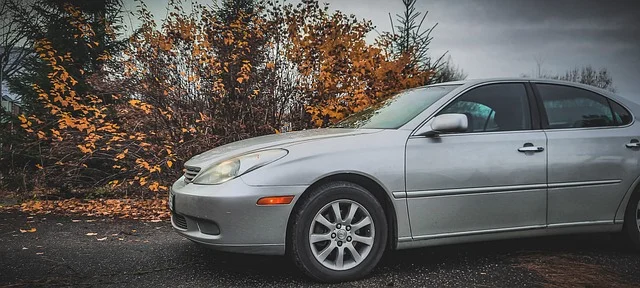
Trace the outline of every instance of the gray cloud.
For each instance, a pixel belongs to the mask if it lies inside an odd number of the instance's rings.
[[[418,1],[418,11],[429,11],[428,24],[439,23],[433,34],[432,50],[435,55],[449,51],[455,62],[469,73],[470,78],[479,78],[501,76],[518,76],[523,73],[532,74],[538,58],[543,60],[543,70],[552,73],[561,73],[570,68],[589,64],[598,67],[608,68],[620,93],[640,99],[640,11],[640,1],[565,0],[561,1],[544,0],[540,1],[486,0],[479,1],[447,0]],[[390,31],[388,13],[399,13],[402,8],[400,0],[353,1],[328,1],[332,8],[371,19],[379,31]]]

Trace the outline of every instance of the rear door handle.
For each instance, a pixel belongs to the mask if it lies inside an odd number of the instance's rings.
[[[624,145],[628,148],[636,148],[640,147],[640,141],[637,139],[633,139],[630,141],[631,142]]]
[[[519,148],[518,149],[519,152],[540,152],[544,151],[544,147],[539,146],[535,146],[531,143],[525,143],[523,147]]]

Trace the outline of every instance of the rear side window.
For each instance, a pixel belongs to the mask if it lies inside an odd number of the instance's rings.
[[[630,114],[622,106],[616,117],[608,99],[598,94],[582,89],[567,86],[547,84],[536,84],[538,90],[546,112],[550,129],[600,127],[620,125],[625,121],[630,121]]]
[[[630,113],[623,107],[619,104],[610,100],[609,103],[610,101],[611,108],[613,112],[615,124],[619,126],[630,124],[632,121],[632,117]]]

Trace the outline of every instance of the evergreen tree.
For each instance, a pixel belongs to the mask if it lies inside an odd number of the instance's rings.
[[[35,11],[35,15],[18,16],[15,20],[24,29],[28,31],[29,39],[28,43],[34,43],[46,39],[56,51],[63,53],[69,52],[73,59],[66,68],[70,75],[78,81],[77,88],[80,93],[92,90],[87,81],[90,76],[99,71],[108,59],[99,57],[107,51],[111,56],[122,47],[122,43],[118,38],[120,29],[122,0],[102,0],[92,1],[70,0],[41,0],[33,3],[31,9]],[[24,61],[21,71],[9,79],[10,89],[20,96],[24,110],[31,113],[42,111],[43,107],[39,104],[37,95],[31,85],[37,84],[46,90],[50,89],[48,75],[53,72],[49,66],[40,59],[33,47],[24,47],[31,50],[30,54]],[[83,45],[90,39],[83,39],[73,36],[78,34],[77,27],[71,25],[72,16],[68,7],[73,7],[85,16],[86,22],[95,34],[90,44],[93,48]]]
[[[43,91],[50,91],[52,87],[51,80],[56,72],[50,62],[44,62],[37,49],[45,43],[52,48],[60,58],[58,64],[63,65],[66,72],[77,82],[74,88],[78,96],[90,94],[94,90],[89,83],[92,76],[99,72],[110,58],[104,55],[115,55],[122,45],[122,40],[118,38],[120,29],[122,0],[101,0],[93,1],[71,0],[36,0],[23,9],[33,13],[15,13],[13,20],[20,29],[28,35],[24,42],[27,46],[22,49],[28,50],[28,56],[23,59],[20,69],[9,78],[9,88],[20,98],[23,115],[37,115],[45,124],[42,129],[58,128],[57,120],[44,105],[34,87],[38,87]],[[48,161],[43,155],[55,145],[49,140],[41,140],[35,141],[21,130],[10,131],[3,129],[0,133],[0,140],[12,145],[3,146],[0,155],[0,162],[11,164],[0,167],[0,174],[10,181],[0,184],[0,186],[16,186],[27,182],[20,178],[27,174],[20,170]],[[103,97],[102,102],[112,101],[112,97]],[[9,121],[21,124],[13,115]],[[89,99],[80,99],[79,101],[89,102]],[[55,181],[55,179],[43,179],[47,181]],[[30,187],[19,187],[26,190]],[[32,184],[36,181],[28,181]]]
[[[404,10],[402,14],[396,14],[396,20],[399,25],[394,25],[393,19],[389,16],[392,27],[391,41],[392,47],[391,52],[398,57],[402,55],[409,55],[411,58],[410,66],[415,66],[424,71],[433,71],[434,75],[430,79],[428,84],[445,82],[465,79],[466,75],[463,70],[453,65],[450,58],[444,60],[447,53],[442,54],[436,58],[432,57],[430,51],[430,45],[433,38],[431,34],[437,26],[437,23],[425,29],[425,22],[428,12],[423,13],[416,10],[415,5],[418,0],[402,0],[404,6]]]

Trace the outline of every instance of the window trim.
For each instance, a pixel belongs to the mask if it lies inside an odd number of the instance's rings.
[[[542,117],[541,117],[539,104],[535,95],[531,82],[524,82],[526,88],[527,94],[529,101],[529,106],[531,117],[532,130],[538,130],[542,128]]]
[[[538,107],[540,107],[539,115],[541,119],[541,129],[547,131],[583,130],[612,129],[629,127],[635,123],[635,115],[624,105],[607,96],[595,91],[576,86],[557,83],[543,82],[531,82],[531,84]],[[547,115],[538,86],[539,85],[548,85],[559,86],[581,90],[593,93],[604,98],[606,100],[615,122],[616,122],[615,117],[611,103],[616,103],[625,109],[631,116],[631,122],[625,125],[602,126],[592,127],[587,127],[555,128],[550,128]]]
[[[528,89],[529,81],[525,80],[520,81],[516,80],[507,80],[503,81],[499,80],[498,81],[494,81],[479,83],[466,88],[458,93],[443,104],[412,131],[409,138],[416,137],[426,137],[424,136],[418,136],[414,134],[423,127],[443,110],[460,97],[466,93],[474,89],[490,85],[505,84],[521,84],[524,86],[526,95],[528,100],[529,111],[531,119],[531,128],[523,130],[501,131],[482,131],[476,132],[454,133],[448,133],[439,135],[440,137],[449,136],[459,136],[474,135],[493,134],[516,133],[524,133],[538,131],[542,131],[541,127],[536,124],[534,114],[535,111],[531,103],[535,98],[531,90]],[[539,107],[535,106],[536,110]]]

